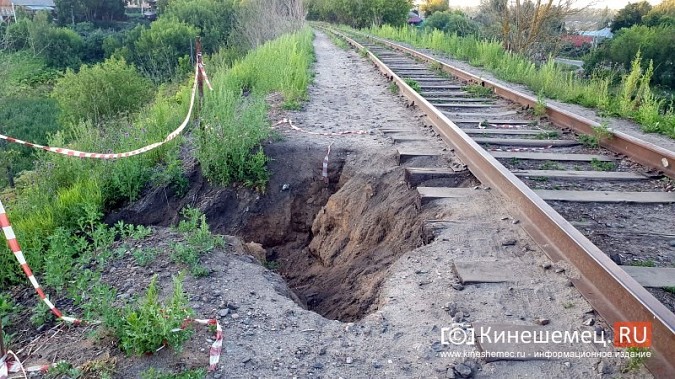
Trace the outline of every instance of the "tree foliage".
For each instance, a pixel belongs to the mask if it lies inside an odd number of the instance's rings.
[[[663,2],[654,7],[643,17],[642,22],[648,26],[652,26],[667,25],[672,27],[675,26],[675,0],[664,0]]]
[[[363,0],[359,1],[345,0],[310,0],[308,3],[308,18],[312,19],[345,24],[360,28],[373,25],[391,24],[396,26],[405,24],[409,12],[412,6],[411,0]]]
[[[234,0],[172,0],[168,4],[163,17],[167,17],[174,18],[189,25],[196,27],[201,31],[203,45],[205,52],[214,52],[227,41],[229,35],[233,27],[235,7]]]
[[[478,20],[482,23],[488,34],[500,39],[506,49],[533,57],[542,57],[552,50],[560,39],[564,17],[574,13],[574,0],[537,0],[536,3],[532,1],[488,0],[483,0]]]
[[[143,107],[150,98],[152,91],[151,83],[123,60],[113,58],[92,66],[83,65],[78,73],[68,69],[64,77],[58,80],[53,90],[52,97],[57,100],[62,111],[61,116],[64,121],[74,123],[85,121],[97,123],[123,113],[132,113]]]
[[[650,61],[653,61],[654,71],[652,78],[652,83],[669,87],[675,89],[675,57],[672,53],[675,49],[675,28],[666,25],[655,27],[650,27],[642,25],[634,25],[633,27],[621,29],[613,39],[605,42],[586,59],[584,67],[591,72],[598,67],[611,67],[617,65],[627,70],[631,67],[631,63],[639,51],[641,52],[643,69],[646,69]]]
[[[426,19],[425,26],[430,29],[437,29],[450,34],[456,34],[459,36],[477,35],[480,29],[479,24],[468,18],[462,11],[445,11],[441,12],[436,12]]]
[[[425,0],[425,2],[421,5],[421,9],[424,13],[425,17],[429,17],[437,12],[444,12],[449,10],[449,4],[447,0]]]
[[[641,24],[643,16],[647,15],[651,11],[652,7],[647,1],[641,1],[637,3],[630,3],[620,10],[617,13],[611,25],[611,31],[615,32],[623,28],[628,28],[634,25]]]
[[[198,29],[174,18],[168,17],[160,17],[157,21],[153,22],[149,28],[140,25],[128,32],[119,46],[113,54],[135,64],[142,73],[157,83],[173,79],[179,74],[190,70],[190,52],[194,51],[194,38],[199,35]],[[116,45],[114,41],[107,40],[105,44],[109,50]]]
[[[123,20],[126,18],[125,13],[125,4],[124,0],[55,0],[57,15],[58,19],[61,24],[73,24],[85,21],[89,22]]]

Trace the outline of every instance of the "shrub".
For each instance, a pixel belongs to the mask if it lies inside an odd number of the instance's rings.
[[[52,95],[58,102],[62,110],[61,117],[66,121],[73,123],[85,121],[91,121],[97,123],[122,113],[132,113],[144,106],[153,90],[150,82],[139,75],[133,67],[128,65],[124,60],[111,58],[102,63],[91,66],[83,65],[78,73],[68,70],[63,78],[58,80],[53,91]]]
[[[208,53],[217,51],[221,46],[225,44],[232,29],[235,16],[234,2],[231,0],[185,0],[170,2],[165,14],[161,17],[171,17],[201,30],[202,36],[202,43],[204,51]]]
[[[479,24],[473,21],[460,11],[444,11],[440,12],[435,12],[425,20],[425,26],[430,29],[437,29],[450,34],[455,34],[461,36],[475,35],[479,33]]]
[[[199,33],[197,28],[172,18],[161,17],[160,19],[152,23],[150,28],[141,29],[139,37],[134,43],[133,61],[143,73],[156,82],[161,82],[173,79],[189,70],[189,66],[179,66],[179,59],[189,60],[189,55],[193,51],[194,39]]]
[[[180,328],[184,320],[192,316],[193,312],[188,306],[188,301],[182,286],[182,276],[173,277],[173,292],[168,303],[160,303],[157,286],[157,276],[154,276],[149,285],[144,297],[137,300],[135,304],[127,307],[120,312],[119,319],[114,318],[107,320],[108,326],[112,328],[119,339],[120,348],[129,354],[141,355],[142,354],[153,353],[165,343],[175,349],[180,350],[181,346],[191,336],[191,330],[173,331]]]

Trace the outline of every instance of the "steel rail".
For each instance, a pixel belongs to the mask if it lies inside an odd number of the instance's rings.
[[[669,177],[675,179],[675,152],[669,150],[619,131],[609,128],[612,136],[608,138],[601,138],[598,144],[612,151],[622,154],[643,165],[662,172]],[[452,75],[464,81],[476,83],[493,90],[495,94],[501,97],[531,108],[537,104],[537,99],[531,96],[486,79],[438,60],[428,55],[396,43],[374,36],[363,34],[363,36],[427,62],[440,64],[443,71]],[[595,135],[595,128],[601,128],[601,124],[553,105],[546,105],[546,113],[550,121],[560,127],[570,128],[577,133]]]
[[[372,53],[366,50],[369,58],[381,72],[398,85],[400,92],[425,113],[436,131],[444,141],[455,148],[455,152],[477,178],[498,191],[520,211],[521,223],[528,234],[536,241],[551,260],[555,262],[563,260],[575,267],[580,276],[571,280],[574,285],[599,314],[612,326],[613,322],[628,321],[647,321],[652,323],[653,338],[652,345],[653,355],[644,363],[655,377],[670,378],[675,371],[675,315],[671,312],[556,211],[442,113],[407,84]],[[363,51],[363,46],[343,33],[328,28],[321,28],[344,39],[355,48]],[[466,80],[475,80],[474,76],[465,76]],[[430,61],[439,62],[427,56]]]

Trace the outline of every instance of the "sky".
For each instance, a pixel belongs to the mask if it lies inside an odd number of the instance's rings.
[[[581,7],[588,5],[589,3],[593,3],[593,7],[598,8],[603,8],[607,7],[615,9],[621,9],[630,2],[633,3],[639,2],[641,0],[577,0],[577,4]],[[480,4],[480,0],[449,0],[450,7],[468,7],[477,6]],[[662,2],[662,0],[646,0],[653,5],[656,5]]]

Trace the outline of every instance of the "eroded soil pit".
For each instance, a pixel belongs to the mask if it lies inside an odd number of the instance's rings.
[[[355,321],[377,309],[378,293],[390,265],[403,254],[426,242],[419,213],[421,208],[417,192],[409,187],[405,179],[405,170],[396,164],[395,150],[385,149],[358,153],[340,148],[331,150],[327,184],[321,176],[321,163],[326,153],[323,146],[303,146],[292,140],[267,145],[266,152],[271,159],[270,168],[271,178],[267,193],[260,194],[244,189],[225,189],[213,187],[203,180],[197,166],[192,169],[190,192],[181,199],[166,189],[155,189],[141,201],[109,217],[108,223],[121,219],[130,223],[150,225],[164,225],[177,218],[180,210],[187,205],[199,207],[205,214],[213,232],[240,236],[245,241],[251,254],[267,267],[278,271],[295,293],[301,306],[314,311],[329,319]]]

